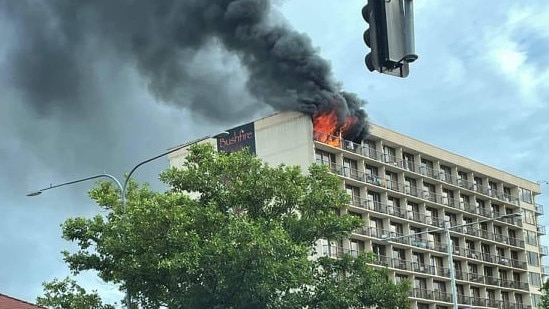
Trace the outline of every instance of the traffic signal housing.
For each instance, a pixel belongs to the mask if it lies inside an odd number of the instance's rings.
[[[409,73],[409,63],[413,62],[419,57],[415,54],[414,47],[413,9],[412,0],[368,0],[367,4],[363,7],[362,12],[363,18],[369,26],[364,33],[363,37],[365,44],[369,47],[370,51],[365,58],[365,63],[368,70],[401,77],[407,77]]]

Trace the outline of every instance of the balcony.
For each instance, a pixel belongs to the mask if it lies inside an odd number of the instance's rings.
[[[484,284],[485,282],[485,278],[483,275],[476,273],[467,273],[467,280],[471,282],[477,283],[481,283]]]
[[[543,205],[539,204],[536,203],[535,206],[535,211],[537,215],[543,215],[544,213]]]
[[[549,255],[549,251],[548,247],[544,245],[540,245],[539,248],[540,254],[545,256]]]
[[[523,269],[527,269],[527,265],[526,261],[518,260],[514,259],[510,259],[511,265],[513,267]]]
[[[543,276],[549,276],[549,266],[544,266],[546,265],[542,266],[541,267],[541,271]]]
[[[546,233],[546,231],[545,226],[541,225],[538,225],[537,228],[537,232],[540,234],[545,235]]]
[[[525,244],[524,240],[513,238],[509,238],[509,243],[510,245],[522,248],[525,248]]]
[[[419,298],[430,300],[433,300],[433,292],[434,291],[420,288],[413,288],[410,292],[410,297]]]

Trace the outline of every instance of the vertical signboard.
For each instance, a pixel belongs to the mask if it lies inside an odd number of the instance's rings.
[[[217,137],[217,147],[219,151],[224,151],[228,153],[235,152],[247,148],[249,152],[254,154],[256,153],[255,136],[255,127],[253,122],[237,127],[226,131],[230,134],[224,137]]]

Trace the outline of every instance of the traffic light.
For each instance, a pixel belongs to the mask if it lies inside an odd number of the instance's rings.
[[[409,73],[409,63],[415,61],[418,57],[414,52],[413,9],[412,0],[368,0],[367,4],[363,7],[362,12],[364,20],[368,23],[369,27],[364,33],[363,38],[366,45],[370,48],[370,52],[366,55],[365,62],[368,70],[401,77],[406,77]]]

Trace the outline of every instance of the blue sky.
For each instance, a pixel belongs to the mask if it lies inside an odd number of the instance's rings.
[[[533,181],[549,180],[549,121],[549,51],[549,7],[544,0],[521,1],[503,0],[474,1],[414,0],[416,48],[419,59],[411,65],[410,77],[403,79],[367,71],[363,62],[366,49],[361,37],[366,26],[360,14],[365,1],[302,0],[274,1],[279,16],[299,31],[308,35],[323,57],[330,61],[335,76],[347,90],[358,94],[368,102],[366,109],[372,122]],[[189,110],[160,102],[148,91],[147,83],[130,63],[112,67],[106,57],[95,59],[92,77],[95,86],[89,106],[82,114],[56,110],[43,113],[24,104],[26,99],[12,87],[15,72],[10,71],[10,50],[23,40],[18,23],[8,17],[7,3],[14,0],[0,0],[0,109],[0,198],[0,249],[0,292],[32,302],[42,292],[41,282],[69,274],[59,252],[73,246],[60,239],[59,225],[70,216],[93,216],[100,211],[86,195],[93,182],[52,190],[35,198],[24,197],[27,192],[49,185],[104,172],[120,178],[138,162],[162,152],[167,148],[203,135],[214,133],[271,112],[266,106],[245,106],[229,119],[208,119]],[[243,74],[234,58],[214,54],[205,58],[214,64],[200,73],[206,76],[223,71],[219,76],[239,76],[231,81],[233,89],[243,88]],[[135,175],[139,181],[152,183],[153,187],[163,189],[156,176],[168,165],[165,158],[141,168]],[[115,299],[121,295],[114,288],[103,284],[91,273],[81,277],[86,286],[98,289],[106,299]],[[549,197],[540,196],[537,203],[549,205]],[[542,184],[542,190],[549,190],[549,186]],[[231,92],[237,98],[242,94]]]

